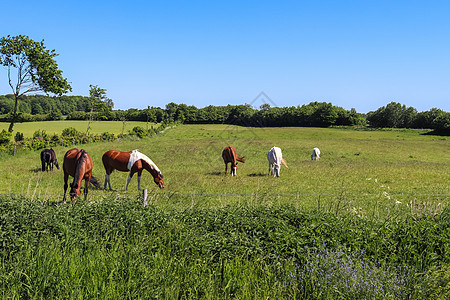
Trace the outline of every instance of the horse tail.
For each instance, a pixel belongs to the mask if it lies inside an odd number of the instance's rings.
[[[244,163],[245,163],[245,155],[244,157],[240,157],[236,155],[236,161],[238,161]]]
[[[283,159],[281,159],[281,163],[287,168],[288,168],[286,161]]]
[[[79,176],[81,176],[80,171],[82,164],[85,159],[85,155],[88,153],[83,149],[81,149],[78,153],[76,157],[76,166],[74,180],[78,180]]]
[[[98,179],[93,176],[91,176],[90,184],[91,184],[96,188],[100,189],[101,187],[99,182]]]

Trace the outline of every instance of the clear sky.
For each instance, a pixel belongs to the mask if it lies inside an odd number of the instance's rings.
[[[44,40],[46,48],[55,49],[59,56],[55,59],[74,90],[69,95],[89,95],[89,84],[97,85],[107,90],[107,96],[115,102],[115,109],[142,108],[149,106],[163,107],[170,101],[198,106],[252,103],[258,107],[260,99],[255,99],[262,91],[270,98],[272,106],[298,106],[314,101],[329,102],[347,109],[354,108],[359,112],[373,111],[393,101],[424,111],[434,107],[450,112],[450,0],[402,1],[385,0],[371,1],[174,1],[28,1],[0,1],[0,36],[27,35],[36,41]],[[0,94],[12,93],[7,81],[6,68],[0,67]]]

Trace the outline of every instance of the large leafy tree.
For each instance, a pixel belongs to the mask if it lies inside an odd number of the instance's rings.
[[[18,101],[23,95],[35,92],[39,92],[52,93],[57,95],[61,95],[71,90],[71,87],[66,78],[63,78],[62,73],[54,59],[57,55],[54,50],[47,50],[43,41],[37,42],[31,39],[27,36],[21,35],[12,37],[8,35],[7,37],[3,37],[0,42],[0,64],[6,67],[8,71],[8,81],[13,93],[15,102],[11,121],[8,132],[12,132],[14,124],[17,118],[17,113]]]

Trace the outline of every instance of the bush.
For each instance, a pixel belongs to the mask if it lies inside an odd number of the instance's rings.
[[[105,141],[114,141],[115,139],[115,135],[113,133],[105,132],[103,134],[102,132],[101,138]]]
[[[131,131],[130,134],[135,135],[136,135],[140,138],[142,138],[148,136],[148,132],[143,128],[139,126],[134,127]]]
[[[49,140],[49,136],[46,132],[45,130],[40,130],[40,129],[36,131],[35,131],[33,135],[33,139],[40,138],[40,137],[45,140]]]
[[[23,133],[17,132],[14,139],[15,139],[16,142],[22,141],[24,140],[24,136]]]
[[[63,129],[62,134],[63,137],[75,137],[81,134],[79,131],[72,127],[67,128]]]
[[[59,136],[55,134],[56,135],[51,136],[50,141],[50,146],[53,147],[60,145],[62,141],[62,138]]]
[[[435,130],[440,132],[450,134],[450,113],[443,113],[435,119],[433,121],[433,125]]]
[[[0,131],[0,146],[5,146],[9,144],[11,139],[12,134],[3,129],[1,133]]]

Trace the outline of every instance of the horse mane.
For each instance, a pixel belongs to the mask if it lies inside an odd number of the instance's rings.
[[[137,155],[137,159],[136,160],[140,159],[144,161],[148,164],[159,173],[161,174],[161,172],[160,170],[152,160],[144,154],[140,152],[136,149],[130,152],[132,156],[135,152],[135,155]]]

